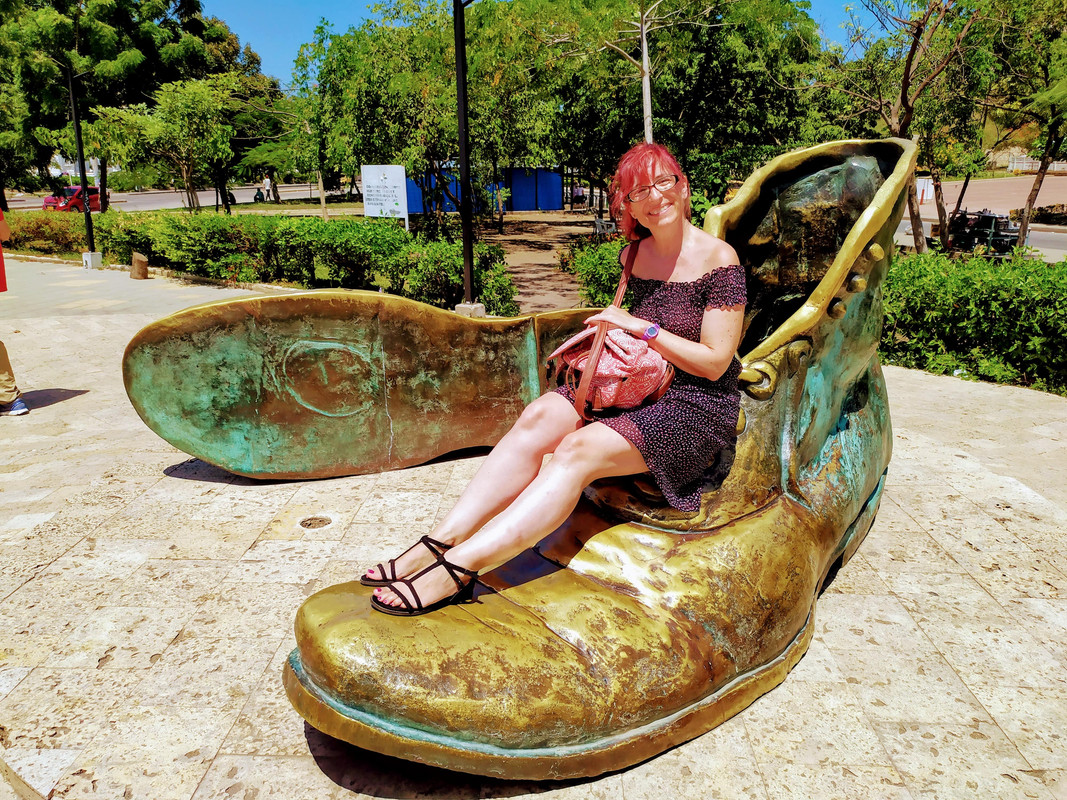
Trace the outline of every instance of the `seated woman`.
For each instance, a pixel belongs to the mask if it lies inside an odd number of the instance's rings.
[[[360,581],[376,588],[371,601],[375,610],[411,617],[471,597],[477,573],[502,564],[555,530],[573,511],[585,486],[597,479],[651,472],[671,505],[686,512],[699,509],[701,477],[716,453],[734,442],[740,398],[737,381],[741,366],[735,356],[742,330],[746,282],[735,251],[724,242],[690,224],[690,187],[676,159],[660,144],[638,144],[624,155],[613,178],[611,208],[628,240],[642,240],[631,276],[632,311],[611,307],[585,320],[590,326],[602,321],[646,340],[675,367],[675,379],[663,397],[633,409],[606,409],[587,424],[575,410],[572,390],[564,386],[533,401],[489,455],[452,510],[435,529],[399,557],[367,571]]]

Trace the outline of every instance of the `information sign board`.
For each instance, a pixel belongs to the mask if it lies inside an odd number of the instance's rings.
[[[366,217],[379,217],[402,218],[408,229],[408,213],[405,168],[401,165],[364,165],[361,169],[364,203],[364,212]]]

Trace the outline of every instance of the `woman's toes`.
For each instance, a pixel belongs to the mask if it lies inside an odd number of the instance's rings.
[[[399,604],[396,595],[392,592],[383,587],[379,587],[375,589],[375,595],[380,602],[390,606],[396,606]]]

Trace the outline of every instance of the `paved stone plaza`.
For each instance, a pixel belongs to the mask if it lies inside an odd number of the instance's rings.
[[[307,728],[287,702],[280,681],[282,663],[294,644],[291,623],[301,601],[321,587],[351,579],[429,530],[480,463],[473,457],[390,473],[311,482],[253,482],[191,459],[155,436],[142,424],[125,397],[119,365],[126,342],[144,324],[187,305],[248,293],[158,278],[134,282],[121,272],[8,260],[9,294],[0,295],[0,330],[32,413],[0,423],[0,798],[34,796],[110,800],[327,800],[333,798],[495,797],[638,798],[846,798],[850,800],[1067,798],[1067,398],[886,368],[897,441],[881,511],[867,540],[818,602],[815,642],[786,682],[718,729],[634,768],[602,778],[568,783],[505,782],[449,773],[363,752]]]

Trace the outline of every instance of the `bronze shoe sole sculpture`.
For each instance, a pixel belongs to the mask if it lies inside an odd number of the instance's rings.
[[[323,290],[207,303],[190,307],[146,326],[128,343],[123,360],[124,385],[135,410],[152,430],[182,451],[236,474],[263,479],[308,479],[377,472],[423,463],[450,451],[496,444],[528,403],[545,391],[543,357],[580,328],[589,310],[571,310],[514,318],[472,319],[396,296],[367,291]]]
[[[876,351],[881,329],[881,289],[915,159],[915,146],[904,140],[836,142],[781,156],[754,174],[731,202],[711,212],[705,228],[735,244],[748,273],[750,304],[744,347],[743,399],[737,447],[710,470],[701,510],[691,516],[671,510],[641,478],[601,483],[562,527],[536,547],[480,579],[474,602],[399,621],[371,611],[370,590],[355,582],[329,587],[305,601],[296,618],[297,645],[283,673],[288,696],[300,714],[320,731],[373,751],[456,770],[513,779],[555,779],[597,775],[637,763],[715,727],[782,681],[811,643],[815,602],[830,571],[850,558],[873,523],[892,449],[887,400]]]

